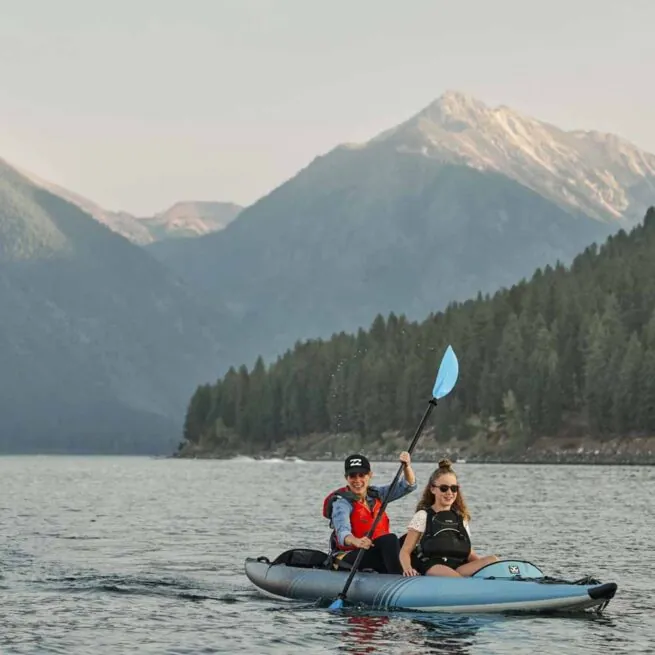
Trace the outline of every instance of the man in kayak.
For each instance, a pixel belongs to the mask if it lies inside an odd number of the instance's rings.
[[[397,535],[390,532],[389,519],[385,511],[378,522],[375,530],[369,539],[367,535],[384,501],[391,485],[373,486],[369,484],[373,476],[369,460],[361,454],[353,454],[346,458],[344,468],[347,485],[330,493],[324,500],[323,515],[330,519],[333,530],[330,542],[332,558],[342,567],[354,564],[359,549],[365,549],[360,565],[362,569],[368,568],[383,573],[403,574],[399,558],[400,547]],[[410,493],[416,489],[415,475],[411,466],[410,454],[405,451],[400,453],[399,460],[403,466],[404,477],[400,478],[387,502],[392,502]]]
[[[445,459],[440,461],[437,469],[432,473],[417,506],[417,511],[410,522],[400,555],[403,576],[425,575],[457,577],[470,576],[485,566],[499,560],[495,555],[481,557],[472,549],[469,528],[470,515],[450,460]]]

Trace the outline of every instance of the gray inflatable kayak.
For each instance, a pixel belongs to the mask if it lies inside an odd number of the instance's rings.
[[[529,613],[566,612],[588,610],[602,611],[614,596],[617,589],[617,583],[602,583],[588,577],[574,582],[546,577],[541,570],[529,562],[518,560],[506,560],[486,566],[470,578],[448,578],[425,576],[409,577],[371,572],[357,572],[346,596],[349,602],[378,609],[402,609],[427,612],[480,613],[524,612]],[[326,553],[299,549],[285,552],[273,562],[264,557],[245,559],[245,573],[249,580],[265,595],[277,598],[309,601],[334,600],[342,590],[349,573],[325,568]]]

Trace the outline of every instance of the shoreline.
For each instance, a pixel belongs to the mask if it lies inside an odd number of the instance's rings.
[[[575,437],[541,437],[528,446],[492,436],[482,436],[469,440],[436,441],[434,434],[427,433],[419,443],[412,456],[412,460],[417,463],[434,463],[445,457],[459,463],[578,465],[610,465],[655,466],[655,436],[625,436],[602,440],[592,438],[587,435]],[[363,452],[371,461],[396,461],[399,452],[408,448],[409,438],[393,432],[374,442],[363,441],[358,435],[341,434],[337,435],[312,435],[288,440],[271,449],[235,448],[222,448],[215,445],[196,445],[187,443],[169,457],[185,459],[218,459],[227,460],[242,457],[258,460],[267,459],[314,461],[341,461],[353,452]]]
[[[587,466],[655,466],[655,460],[638,461],[634,460],[580,460],[564,458],[557,460],[548,459],[528,458],[524,460],[506,459],[490,459],[478,459],[452,460],[454,465],[471,464],[512,465]],[[342,459],[314,458],[286,458],[258,456],[253,457],[246,455],[226,455],[218,456],[213,454],[190,456],[180,456],[175,454],[168,457],[172,459],[188,459],[230,461],[238,460],[243,461],[262,461],[311,462],[335,462],[342,463]],[[395,459],[372,457],[368,458],[372,462],[395,462]],[[414,464],[436,463],[436,460],[413,459]]]

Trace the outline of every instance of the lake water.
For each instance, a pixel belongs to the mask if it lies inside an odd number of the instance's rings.
[[[294,545],[325,549],[329,529],[320,514],[324,495],[343,481],[341,462],[198,461],[110,457],[0,457],[0,654],[17,653],[352,653],[638,653],[655,652],[655,469],[649,467],[456,465],[472,514],[471,532],[476,551],[532,560],[548,574],[575,579],[587,574],[620,584],[617,595],[602,615],[567,617],[437,616],[351,610],[335,616],[320,607],[261,598],[242,572],[244,557],[265,555],[271,558]],[[418,498],[418,492],[388,506],[393,529],[401,534]],[[373,463],[377,481],[388,481],[398,468],[392,463]],[[433,467],[419,463],[415,466],[421,487]]]

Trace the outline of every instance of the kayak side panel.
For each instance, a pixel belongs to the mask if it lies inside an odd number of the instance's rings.
[[[435,612],[441,611],[456,612],[542,611],[564,609],[581,609],[601,605],[607,601],[606,595],[593,599],[589,590],[599,586],[551,584],[504,579],[440,578],[425,576],[412,577],[384,574],[356,573],[348,592],[348,600],[377,608],[399,608]],[[348,576],[348,572],[296,568],[283,565],[272,565],[254,560],[246,560],[246,576],[260,589],[276,597],[311,601],[336,598],[342,590]]]

